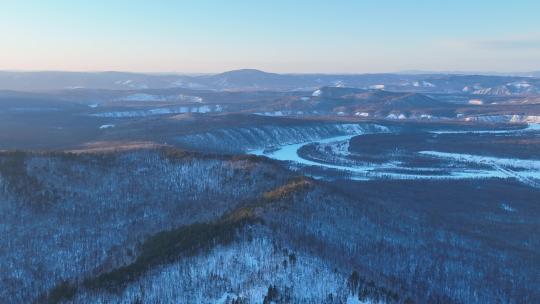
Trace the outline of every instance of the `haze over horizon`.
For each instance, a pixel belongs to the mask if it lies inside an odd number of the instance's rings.
[[[119,71],[163,73],[216,73],[236,69],[251,68],[278,73],[375,73],[414,70],[431,71],[528,72],[540,69],[540,21],[536,15],[540,8],[537,1],[522,0],[501,4],[483,0],[473,2],[460,0],[442,4],[424,1],[337,1],[274,1],[263,3],[239,0],[224,2],[210,0],[177,2],[165,1],[155,4],[139,1],[95,1],[91,3],[29,0],[3,2],[0,18],[2,48],[0,48],[0,70],[59,71]]]

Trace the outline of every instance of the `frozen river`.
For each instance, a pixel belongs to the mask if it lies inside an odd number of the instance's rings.
[[[514,178],[535,187],[540,187],[540,160],[526,160],[511,158],[501,158],[467,154],[449,153],[434,151],[424,151],[416,153],[419,158],[433,158],[446,161],[453,165],[446,168],[413,168],[401,166],[397,161],[390,159],[385,163],[340,164],[324,162],[303,158],[298,152],[304,145],[317,144],[337,145],[349,141],[354,137],[362,134],[339,136],[324,139],[281,146],[271,151],[266,151],[262,149],[251,151],[251,154],[269,157],[276,160],[288,162],[302,166],[313,166],[318,168],[344,171],[351,174],[351,179],[362,180],[379,178],[400,179],[470,179],[493,178]],[[512,131],[502,131],[507,133],[512,132],[540,132],[540,125],[530,125],[527,129]],[[466,168],[470,165],[479,165],[485,166],[489,169],[482,169]],[[501,131],[491,131],[487,130],[475,132],[490,133],[500,133]],[[439,174],[429,174],[429,173],[439,171]],[[443,170],[446,174],[440,174]],[[447,133],[443,131],[439,133]]]

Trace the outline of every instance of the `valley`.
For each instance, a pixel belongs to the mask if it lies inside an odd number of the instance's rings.
[[[24,1],[0,1],[0,304],[540,304],[540,17],[540,1],[431,1],[215,0],[193,1]]]
[[[445,131],[433,131],[436,135],[420,132],[414,133],[410,130],[405,133],[391,133],[390,129],[381,127],[382,131],[381,136],[373,133],[333,137],[318,141],[313,141],[296,144],[286,145],[269,151],[263,150],[258,150],[251,152],[256,155],[263,155],[277,160],[291,162],[305,166],[344,171],[352,174],[351,179],[467,179],[490,178],[515,178],[535,187],[540,185],[535,181],[540,179],[540,163],[538,159],[530,159],[507,158],[467,154],[467,144],[468,137],[473,137],[474,143],[478,143],[478,136],[450,136]],[[522,141],[528,142],[522,147],[502,148],[488,146],[494,141],[498,140],[497,136],[486,136],[490,131],[480,131],[487,147],[481,150],[473,145],[468,152],[482,153],[490,155],[507,151],[510,155],[518,153],[528,158],[533,157],[540,147],[534,144],[537,135],[527,128],[522,130],[492,131],[496,134],[504,134],[504,140],[508,145],[513,141]],[[419,136],[422,140],[432,143],[418,147],[412,146]],[[462,153],[454,153],[423,150],[424,149],[442,149],[458,150]],[[450,137],[451,142],[460,142],[459,146],[447,146],[446,137]],[[439,141],[444,147],[438,146]],[[367,137],[367,143],[362,142]],[[353,145],[351,150],[351,141]]]
[[[0,74],[0,148],[0,303],[490,303],[540,303],[540,283],[536,271],[540,266],[540,240],[535,232],[540,229],[540,81],[535,77],[428,74],[303,75],[273,74],[249,69],[213,75],[183,76],[118,73],[58,74],[54,84],[40,73],[19,75],[29,82],[9,82],[9,71]]]

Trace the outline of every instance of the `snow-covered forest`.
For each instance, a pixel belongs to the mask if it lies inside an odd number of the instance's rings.
[[[394,187],[391,183],[375,182],[362,184],[342,183],[339,190],[335,184],[298,176],[272,160],[253,156],[223,156],[202,154],[172,149],[157,149],[103,154],[39,153],[5,152],[0,155],[1,226],[0,253],[0,302],[11,303],[47,302],[52,303],[319,303],[534,303],[540,300],[537,272],[529,266],[538,264],[539,239],[522,233],[507,243],[481,228],[474,231],[448,221],[444,224],[413,203],[408,208],[395,204],[382,187]],[[525,218],[521,224],[528,230],[539,226],[538,220]],[[500,210],[485,216],[501,218],[508,211]],[[450,204],[456,199],[441,197],[440,204]],[[471,182],[462,181],[462,189],[472,188]]]

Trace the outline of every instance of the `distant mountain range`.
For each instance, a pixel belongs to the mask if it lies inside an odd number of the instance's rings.
[[[518,72],[505,72],[507,73],[502,72],[488,71],[489,72],[483,71],[440,71],[418,70],[407,70],[403,71],[397,72],[397,74],[411,74],[415,75],[421,74],[425,75],[430,74],[463,75],[475,75],[498,76],[508,76],[529,77],[540,77],[540,71]]]
[[[400,92],[433,93],[457,93],[467,95],[485,95],[500,96],[523,95],[535,95],[540,93],[540,72],[534,72],[516,76],[488,75],[466,75],[425,73],[419,74],[402,73],[396,74],[345,74],[341,75],[325,74],[283,74],[269,73],[252,69],[243,69],[211,75],[169,75],[116,72],[12,72],[6,71],[0,72],[0,90],[32,91],[92,89],[130,90],[180,88],[228,91],[248,90],[253,91],[311,91],[325,86],[358,88],[363,89],[381,89]]]

